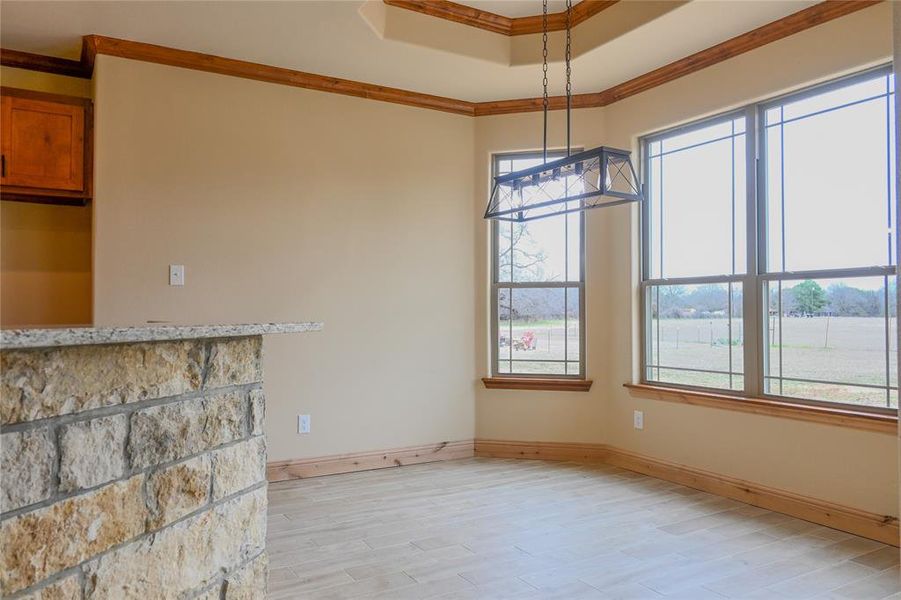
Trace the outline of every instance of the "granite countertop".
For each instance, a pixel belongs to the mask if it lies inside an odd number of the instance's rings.
[[[0,349],[21,349],[85,345],[111,344],[211,338],[241,337],[272,334],[281,334],[320,331],[324,324],[317,322],[287,322],[285,323],[262,323],[219,325],[195,325],[191,326],[171,325],[153,325],[130,327],[91,327],[10,329],[0,330]]]

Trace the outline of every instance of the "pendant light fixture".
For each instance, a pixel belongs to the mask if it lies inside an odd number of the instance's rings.
[[[603,146],[573,154],[571,152],[571,115],[572,103],[571,80],[571,22],[572,0],[566,0],[566,36],[565,59],[566,94],[566,157],[547,162],[548,82],[548,0],[543,0],[543,161],[541,165],[494,177],[493,189],[484,217],[488,219],[522,222],[589,209],[642,201],[642,195],[637,174],[632,164],[629,151]]]

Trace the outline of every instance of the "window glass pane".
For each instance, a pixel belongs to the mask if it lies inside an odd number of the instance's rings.
[[[739,390],[743,389],[743,330],[741,285],[726,284],[650,286],[648,290],[649,328],[648,380]]]
[[[886,93],[887,79],[886,75],[875,78],[858,82],[814,95],[785,103],[783,119],[789,120],[807,116],[816,113],[841,107],[865,99],[881,95]]]
[[[561,215],[522,223],[513,223],[512,232],[512,277],[514,282],[552,282],[565,281],[567,264],[566,217]]]
[[[766,130],[766,145],[768,233],[768,271],[789,271],[846,268],[885,265],[892,261],[889,230],[894,203],[891,192],[894,165],[890,159],[891,99],[887,94],[887,78],[882,77],[786,104]],[[881,90],[883,96],[863,101]]]
[[[498,282],[512,282],[513,244],[515,223],[495,221],[494,225],[497,229],[497,254],[496,258],[497,264],[497,278]]]
[[[570,282],[577,282],[581,280],[581,256],[582,238],[581,226],[583,213],[578,212],[568,214],[565,218],[567,225],[566,235],[567,247],[567,262],[566,266],[567,274],[566,280]],[[575,203],[570,203],[571,207],[575,209]]]
[[[650,235],[647,244],[649,252],[650,278],[655,279],[662,278],[661,267],[663,262],[662,249],[662,188],[662,157],[657,157],[649,161],[649,167],[648,183],[646,190],[649,213],[649,221],[648,228]]]
[[[566,344],[565,355],[567,360],[566,371],[568,375],[580,375],[579,365],[580,355],[580,292],[579,288],[566,288],[566,319],[565,328]]]
[[[732,124],[730,120],[699,128],[690,130],[684,133],[678,133],[668,136],[661,140],[662,144],[662,151],[666,153],[702,144],[706,144],[712,140],[728,137],[732,135]]]
[[[743,376],[737,375],[732,375],[730,389],[730,376],[726,374],[689,371],[661,368],[648,369],[654,376],[648,376],[649,381],[697,387],[701,387],[740,391],[743,386]]]
[[[499,282],[548,282],[581,281],[581,213],[573,213],[522,223],[494,222],[498,229],[497,242],[497,276]],[[502,174],[527,168],[541,164],[543,159],[518,157],[514,159],[499,159],[497,173]],[[552,154],[549,159],[559,158],[560,154]]]
[[[743,273],[745,269],[746,160],[744,122],[743,118],[722,122],[662,139],[663,154],[649,163],[648,191],[650,203],[649,244],[652,277],[659,278]]]
[[[510,374],[519,375],[565,375],[565,367],[564,363],[550,362],[542,362],[522,360],[513,362],[513,370]]]
[[[765,370],[765,391],[770,394],[881,407],[896,406],[895,394],[889,394],[889,382],[893,372],[892,362],[896,357],[893,352],[887,352],[887,346],[893,350],[896,323],[894,301],[890,301],[888,318],[886,314],[886,299],[894,294],[894,284],[887,289],[887,277],[862,277],[855,278],[773,282],[766,287],[769,304],[767,332],[768,349]]]
[[[566,292],[565,288],[513,288],[510,316],[512,317],[509,336],[501,339],[501,343],[510,349],[513,362],[512,373],[535,373],[535,369],[548,367],[544,372],[564,374],[566,357]],[[548,364],[557,365],[551,369]]]
[[[511,288],[498,288],[497,293],[497,305],[496,309],[497,327],[497,338],[495,342],[497,345],[497,356],[498,360],[497,369],[497,373],[510,373],[511,367],[510,359],[512,350],[510,340],[512,336],[511,329],[510,308],[511,292]]]
[[[766,192],[769,203],[767,209],[767,224],[768,230],[767,241],[768,271],[785,271],[783,247],[784,232],[782,224],[783,211],[782,200],[783,196],[782,127],[768,127],[765,133],[765,155],[764,160],[766,172]]]

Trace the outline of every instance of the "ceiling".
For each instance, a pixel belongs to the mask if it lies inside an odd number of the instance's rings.
[[[542,14],[542,0],[454,0],[459,4],[466,5],[480,10],[513,18],[538,15]],[[551,13],[564,11],[566,7],[566,0],[548,0],[548,12]],[[577,4],[579,0],[574,0],[573,5]]]
[[[540,54],[540,35],[509,37],[383,4],[381,0],[233,1],[54,1],[42,2],[6,0],[1,4],[0,43],[5,48],[78,59],[82,34],[94,34],[127,39],[476,102],[540,95],[540,65],[521,57],[524,46],[533,57]],[[654,0],[623,0],[578,26],[573,33],[575,46],[580,50],[573,64],[573,93],[597,92],[817,3],[812,0],[774,0],[755,2],[735,0],[693,0],[680,3],[666,1],[666,11],[644,16]],[[540,2],[520,0],[486,1],[467,1],[469,5],[518,17],[520,12],[533,13]],[[560,65],[552,65],[550,93],[562,93],[563,85]],[[582,49],[579,38],[597,34],[599,42]]]

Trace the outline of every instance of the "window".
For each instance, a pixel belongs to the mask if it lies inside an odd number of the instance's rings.
[[[584,223],[581,211],[523,223],[492,221],[492,372],[493,376],[575,378],[584,378]],[[541,164],[541,154],[506,154],[494,156],[494,174],[498,175]],[[549,153],[549,158],[557,158],[564,155]]]
[[[807,401],[858,405],[881,411],[898,407],[894,237],[895,192],[894,81],[889,68],[881,68],[641,140],[647,201],[643,204],[642,239],[643,381],[670,385],[718,389],[741,395],[786,397]]]

